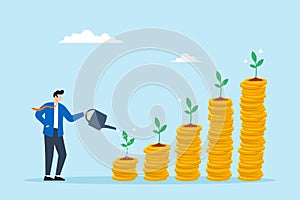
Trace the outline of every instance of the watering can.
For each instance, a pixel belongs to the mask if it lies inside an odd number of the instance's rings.
[[[105,124],[107,117],[107,115],[95,109],[89,109],[86,114],[85,117],[88,122],[89,125],[94,128],[98,130],[100,130],[102,128],[106,128],[116,130],[116,128],[112,126],[107,125]],[[89,112],[94,111],[92,115],[89,120],[87,116]]]

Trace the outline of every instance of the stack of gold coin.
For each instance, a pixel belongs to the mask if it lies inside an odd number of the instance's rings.
[[[134,180],[137,176],[138,174],[136,170],[136,166],[138,162],[138,160],[137,158],[133,158],[126,157],[122,158],[118,158],[113,162],[113,166],[112,170],[113,174],[113,179],[119,181],[130,181]]]
[[[200,157],[201,149],[202,149],[200,136],[200,132],[202,129],[201,125],[186,124],[188,125],[182,125],[176,129],[177,134],[176,136],[177,142],[177,146],[176,150],[177,156],[176,166],[175,170],[176,174],[176,179],[182,181],[192,181],[196,180],[200,177],[199,166],[201,162]]]
[[[263,176],[262,167],[263,161],[264,145],[265,141],[264,137],[264,133],[266,129],[265,123],[267,114],[265,110],[264,104],[264,100],[266,96],[265,92],[267,81],[264,79],[260,79],[256,78],[254,79],[247,79],[240,84],[242,90],[241,103],[240,101],[241,111],[241,115],[242,125],[240,137],[241,141],[240,148],[239,147],[240,158],[238,171],[240,180],[249,181],[253,181],[260,180]]]
[[[145,154],[146,152],[144,167],[144,179],[150,181],[162,181],[167,179],[169,175],[168,171],[169,157],[170,145],[158,143],[159,144],[152,144],[148,146],[144,149]]]
[[[228,98],[219,98],[215,99],[209,99],[209,114],[208,119],[210,120],[210,124],[208,134],[208,138],[209,142],[208,144],[207,153],[209,154],[208,159],[207,168],[206,170],[208,174],[207,179],[214,181],[224,181],[229,179],[232,175],[230,168],[232,161],[232,156],[233,142],[232,138],[233,124],[233,118],[232,116],[234,112],[232,108],[232,100]]]

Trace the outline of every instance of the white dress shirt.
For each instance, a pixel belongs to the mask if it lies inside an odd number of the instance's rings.
[[[56,128],[57,130],[58,126],[58,105],[55,105],[54,110],[54,121],[53,128]]]

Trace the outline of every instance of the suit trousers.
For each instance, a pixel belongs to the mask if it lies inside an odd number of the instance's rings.
[[[52,163],[53,159],[54,147],[55,147],[58,154],[58,159],[56,171],[56,175],[60,175],[67,155],[64,143],[63,136],[58,137],[58,130],[54,128],[54,132],[52,137],[44,135],[45,149],[45,175],[50,175],[51,171]]]

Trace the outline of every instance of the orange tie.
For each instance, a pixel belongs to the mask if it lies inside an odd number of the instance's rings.
[[[55,106],[44,106],[40,108],[32,108],[32,110],[37,111],[41,111],[47,108],[55,108],[56,104]]]

